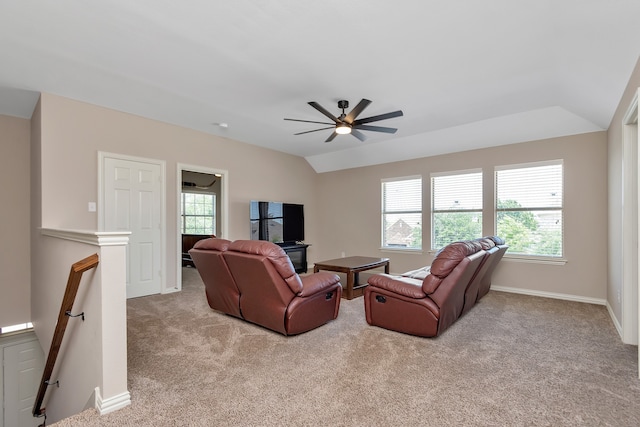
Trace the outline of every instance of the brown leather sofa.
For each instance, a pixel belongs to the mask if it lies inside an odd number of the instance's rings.
[[[211,308],[227,313],[286,335],[293,335],[305,332],[320,326],[337,317],[342,293],[342,288],[338,275],[327,272],[320,272],[301,277],[295,271],[291,261],[282,248],[270,242],[250,240],[227,241],[222,239],[208,239],[199,241],[189,252],[205,284],[207,299]]]
[[[468,286],[465,292],[465,301],[461,315],[467,312],[478,301],[489,292],[491,284],[492,275],[499,262],[508,248],[503,239],[497,236],[487,236],[473,240],[479,243],[486,254]],[[430,265],[419,269],[410,271],[402,274],[403,277],[407,277],[424,279],[430,270]]]
[[[490,289],[492,276],[495,269],[501,259],[502,259],[508,248],[505,240],[497,236],[489,236],[484,239],[488,239],[494,242],[495,247],[487,252],[489,252],[490,258],[485,261],[486,267],[484,273],[480,275],[478,290],[477,301],[478,301],[488,293]]]
[[[437,253],[431,266],[409,272],[399,276],[384,274],[373,275],[369,278],[364,297],[366,319],[369,324],[404,333],[425,337],[437,337],[474,305],[479,298],[481,286],[487,286],[484,278],[492,273],[495,266],[506,250],[506,246],[500,238],[503,248],[496,246],[496,241],[488,237],[471,241],[455,242],[448,245]],[[490,276],[487,280],[490,286]]]

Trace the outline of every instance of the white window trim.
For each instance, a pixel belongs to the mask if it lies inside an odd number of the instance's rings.
[[[424,233],[424,180],[422,175],[409,175],[409,176],[386,178],[381,179],[381,188],[383,183],[420,179],[421,181],[421,186],[422,190],[421,199],[421,211],[423,230]],[[385,246],[381,244],[379,249],[382,251],[386,251],[394,253],[398,253],[405,252],[403,253],[421,254],[424,250],[424,236],[423,234],[420,248],[411,248],[401,247]],[[381,192],[381,213],[380,234],[380,241],[382,244],[382,237],[384,234],[384,222],[381,218],[386,214],[383,195]]]
[[[472,168],[474,169],[469,169],[452,171],[448,171],[434,172],[430,173],[430,178],[445,176],[455,175],[459,175],[475,173],[483,173],[483,169],[481,168]]]
[[[216,218],[217,212],[215,212],[216,198],[219,196],[215,193],[206,192],[190,191],[182,191],[179,202],[181,207],[179,219],[180,221],[180,229],[181,233],[184,233],[184,227],[185,217],[209,217],[213,218],[213,227],[214,229],[212,234],[217,235],[216,222]],[[187,215],[182,213],[182,209],[184,208],[184,194],[209,195],[214,198],[213,202],[214,210],[215,214],[210,216],[208,215]],[[206,233],[202,235],[207,235],[210,233]]]
[[[517,254],[510,254],[508,250],[504,255],[504,259],[515,262],[535,263],[539,264],[558,265],[564,265],[569,261],[565,256],[565,246],[564,220],[565,204],[565,176],[564,159],[554,159],[550,160],[494,166],[493,211],[493,234],[497,236],[497,218],[498,210],[497,205],[498,201],[497,180],[497,172],[506,170],[556,165],[562,165],[562,209],[563,218],[562,237],[562,255],[555,257],[537,255]],[[506,242],[507,246],[510,243]]]
[[[494,172],[506,170],[527,168],[557,165],[564,165],[564,159],[554,159],[552,160],[540,161],[523,163],[504,165],[494,166]]]

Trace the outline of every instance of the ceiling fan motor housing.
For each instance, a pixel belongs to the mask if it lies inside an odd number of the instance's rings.
[[[366,137],[361,131],[367,131],[382,132],[392,134],[396,132],[396,128],[369,125],[369,123],[402,116],[403,112],[399,110],[360,119],[357,118],[362,112],[372,101],[363,98],[348,115],[345,111],[349,106],[348,100],[338,100],[338,106],[342,111],[339,117],[335,116],[316,102],[312,101],[307,103],[332,121],[330,122],[324,122],[285,118],[285,120],[310,123],[329,125],[328,127],[295,133],[295,135],[299,135],[329,129],[333,129],[333,133],[324,142],[331,142],[337,135],[348,134],[352,135],[361,141],[365,141]]]

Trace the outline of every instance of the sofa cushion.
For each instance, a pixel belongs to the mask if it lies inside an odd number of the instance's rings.
[[[504,239],[498,236],[487,236],[486,238],[490,239],[494,242],[496,246],[503,245],[506,243]]]
[[[325,271],[321,271],[313,274],[300,277],[303,285],[303,290],[297,295],[301,297],[305,297],[316,294],[321,291],[327,289],[332,285],[339,282],[340,279],[338,275]]]
[[[422,287],[424,292],[428,295],[434,292],[438,287],[444,278],[467,256],[482,250],[480,243],[472,241],[464,241],[462,242],[455,242],[448,245],[442,249],[432,263],[429,275],[425,277]]]
[[[409,271],[402,274],[402,277],[406,277],[411,278],[423,280],[430,272],[430,267],[432,266],[426,266],[418,269]]]
[[[407,277],[395,276],[388,274],[384,274],[375,274],[368,279],[368,284],[409,298],[418,299],[425,298],[425,295],[421,287],[421,282],[420,280]]]
[[[488,250],[496,246],[495,242],[491,239],[487,237],[483,237],[481,238],[475,239],[474,241],[479,243],[484,251]]]
[[[217,238],[206,238],[208,239],[203,239],[196,242],[193,247],[195,249],[216,250],[221,251],[226,251],[231,243],[229,240]]]
[[[289,257],[281,247],[271,242],[256,240],[236,240],[229,245],[229,250],[268,257],[278,273],[287,284],[293,293],[297,295],[302,291],[303,287],[302,282],[293,265]]]

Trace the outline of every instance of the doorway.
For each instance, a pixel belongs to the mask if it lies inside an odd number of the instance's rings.
[[[220,238],[228,238],[228,171],[219,169],[178,163],[177,168],[177,216],[178,220],[177,229],[177,270],[176,286],[178,290],[182,290],[182,268],[192,267],[188,251],[196,241],[214,235]]]

